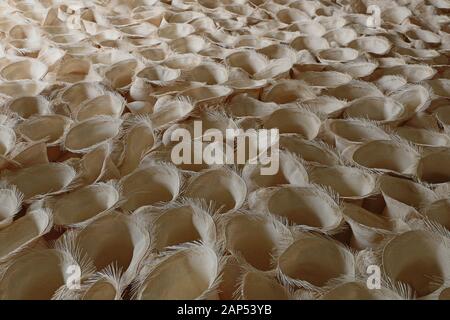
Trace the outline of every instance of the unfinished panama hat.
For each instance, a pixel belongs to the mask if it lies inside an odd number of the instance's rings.
[[[84,153],[89,151],[99,145],[112,139],[119,134],[122,122],[122,120],[109,116],[105,116],[101,115],[101,116],[92,117],[80,122],[75,122],[67,132],[63,143],[65,148],[70,151],[76,153]]]
[[[347,148],[342,152],[343,156],[359,165],[368,169],[373,169],[379,171],[392,172],[403,175],[410,176],[415,176],[420,157],[420,152],[411,146],[401,141],[391,140],[373,140],[359,145]],[[383,154],[390,154],[389,158],[377,156]]]
[[[354,79],[349,82],[335,88],[330,88],[326,91],[328,95],[333,96],[339,99],[352,100],[364,97],[378,96],[382,98],[383,94],[374,83],[368,82]]]
[[[305,109],[285,107],[286,108],[280,108],[274,111],[264,119],[263,127],[269,129],[274,128],[278,128],[280,134],[287,133],[296,133],[308,140],[312,140],[318,135],[322,121],[313,113]]]
[[[15,145],[17,137],[16,134],[13,129],[6,125],[0,125],[0,154],[1,156],[5,156],[14,150]]]
[[[48,67],[43,63],[38,60],[25,59],[19,61],[13,62],[3,67],[0,72],[0,76],[6,81],[25,80],[40,80],[44,78],[48,71]]]
[[[327,144],[323,142],[312,140],[308,140],[304,139],[301,135],[295,134],[281,134],[279,143],[281,148],[291,153],[296,155],[306,162],[316,165],[331,165],[338,164],[340,161],[338,156],[335,150]]]
[[[331,87],[331,88],[340,86],[345,84],[351,81],[352,77],[347,74],[334,71],[305,71],[307,72],[302,72],[295,76],[295,78],[301,80],[305,82],[309,85],[313,87]]]
[[[39,115],[33,116],[23,121],[23,122],[16,126],[17,131],[23,139],[34,142],[45,141],[50,146],[60,144],[72,122],[68,117],[57,115],[52,115]]]
[[[267,102],[274,102],[278,104],[282,104],[299,101],[311,99],[315,98],[316,96],[312,90],[303,81],[297,80],[289,80],[281,80],[264,90],[262,97],[262,101]]]
[[[303,233],[278,257],[277,266],[278,272],[283,282],[287,284],[312,290],[317,290],[321,287],[325,286],[331,280],[343,276],[353,276],[355,273],[355,259],[352,253],[344,246],[336,241],[320,235],[315,235],[311,233]],[[320,254],[327,251],[327,255]]]
[[[125,130],[123,142],[123,149],[117,164],[118,169],[122,176],[129,174],[138,167],[145,155],[156,147],[159,143],[155,133],[152,127],[152,123],[146,119],[138,119],[128,119],[128,128]]]
[[[125,92],[128,91],[131,85],[133,77],[138,66],[138,61],[134,59],[130,59],[128,60],[120,61],[111,66],[104,74],[105,79],[113,89]]]
[[[8,105],[8,109],[13,112],[17,113],[20,117],[24,118],[28,118],[34,115],[45,115],[50,113],[50,103],[45,97],[37,95],[39,96],[26,96],[17,98],[10,101]]]
[[[378,122],[382,124],[389,123],[395,123],[397,121],[401,121],[405,113],[406,113],[405,108],[402,104],[392,99],[385,97],[362,97],[352,101],[352,102],[348,104],[343,113],[345,117],[366,119]]]
[[[217,111],[206,108],[197,108],[198,112],[193,113],[186,121],[182,121],[178,123],[174,123],[167,128],[163,134],[162,140],[165,145],[172,144],[171,136],[174,131],[179,128],[185,129],[189,131],[191,139],[200,139],[209,135],[208,130],[213,128],[219,130],[226,138],[226,129],[238,129],[236,122],[224,112],[217,110]],[[201,121],[202,127],[202,132],[194,129],[197,121]],[[181,101],[186,101],[185,99],[181,99]]]
[[[384,270],[387,276],[394,281],[405,283],[411,287],[418,298],[425,298],[432,294],[442,286],[442,280],[438,281],[437,279],[443,279],[447,278],[450,271],[448,263],[448,250],[446,249],[448,244],[448,239],[440,235],[424,230],[413,230],[402,233],[391,238],[383,248],[381,255]],[[414,250],[407,249],[412,245],[414,246]],[[414,269],[409,268],[414,264]]]
[[[247,94],[244,93],[242,94],[235,95],[225,107],[230,114],[235,117],[262,117],[271,114],[274,110],[278,108],[278,104],[271,102],[263,102]]]
[[[343,211],[345,221],[349,224],[352,231],[352,235],[350,241],[350,245],[357,250],[362,250],[368,248],[376,248],[381,245],[386,237],[393,234],[402,228],[408,228],[398,220],[390,220],[385,217],[369,211],[359,206],[349,203],[345,203]]]
[[[323,300],[401,300],[405,299],[404,295],[400,294],[403,292],[397,292],[385,287],[375,290],[368,289],[367,285],[364,281],[358,280],[353,281],[344,277],[344,278],[336,280],[333,284],[323,289],[319,295],[318,299]]]
[[[44,164],[38,164],[12,172],[2,172],[1,178],[6,182],[17,187],[17,188],[23,195],[25,200],[30,201],[37,197],[41,197],[56,193],[64,192],[75,177],[76,173],[72,167],[64,163],[46,163]]]
[[[386,206],[384,210],[384,214],[391,218],[396,218],[405,219],[417,216],[419,210],[422,206],[435,200],[437,200],[437,194],[425,185],[406,179],[385,175],[380,178],[380,190],[383,196]]]
[[[9,300],[21,299],[22,300],[47,300],[52,299],[61,287],[66,285],[67,281],[70,276],[69,268],[79,266],[81,272],[80,276],[84,277],[88,275],[92,272],[91,268],[80,260],[79,257],[73,256],[66,250],[58,249],[38,249],[26,253],[15,258],[9,261],[7,265],[2,267],[2,280],[0,286],[0,294],[2,299]]]
[[[297,187],[295,186],[285,185],[279,187],[260,189],[249,195],[249,207],[255,211],[271,215],[286,221],[295,228],[310,230],[319,230],[322,232],[332,234],[342,227],[342,211],[339,202],[337,198],[318,186]]]
[[[149,117],[153,127],[156,129],[165,127],[170,125],[177,121],[183,120],[194,110],[194,106],[192,102],[182,96],[174,98],[169,96],[159,97],[153,107],[154,111]]]
[[[361,119],[327,119],[324,123],[323,135],[325,139],[330,140],[331,144],[336,146],[339,151],[343,151],[350,146],[358,145],[375,140],[385,140],[389,139],[389,135],[379,126],[372,122]]]
[[[115,118],[119,118],[123,111],[125,106],[125,101],[122,96],[117,94],[108,92],[106,94],[98,96],[92,99],[85,101],[77,108],[76,115],[76,119],[79,121],[87,120],[87,119],[102,115],[106,116],[110,116]]]
[[[44,200],[44,206],[50,209],[53,215],[53,219],[56,226],[73,227],[83,226],[96,219],[112,211],[117,204],[120,198],[120,194],[115,185],[111,183],[104,183],[100,182],[95,184],[89,185],[64,194],[55,196]],[[81,207],[86,205],[86,209]]]
[[[181,175],[177,168],[172,165],[164,163],[156,163],[136,168],[133,172],[121,178],[119,183],[122,189],[122,195],[124,199],[121,205],[121,209],[132,211],[142,206],[172,201],[176,198],[180,192],[181,186]]]
[[[72,112],[76,110],[76,109],[83,101],[91,99],[104,94],[105,89],[101,85],[97,83],[81,82],[76,83],[63,88],[59,94],[59,98],[61,102],[67,104]]]
[[[82,281],[79,289],[68,289],[67,286],[61,287],[56,294],[54,298],[60,300],[122,300],[124,294],[125,288],[121,273],[112,265],[107,267],[102,271],[94,273]]]
[[[417,170],[417,177],[422,181],[432,184],[436,184],[445,183],[450,181],[450,174],[448,166],[444,165],[449,162],[450,156],[450,152],[444,148],[443,150],[439,150],[425,155],[420,159]]]
[[[312,167],[307,171],[311,182],[329,187],[333,190],[338,193],[341,198],[356,199],[364,198],[374,194],[377,190],[377,175],[361,168],[338,165],[326,167]]]
[[[140,226],[135,216],[130,216],[117,212],[113,212],[98,219],[94,222],[80,229],[71,231],[58,240],[61,243],[68,242],[72,242],[75,247],[91,261],[97,271],[102,271],[107,267],[112,265],[116,268],[121,271],[124,283],[129,284],[135,277],[140,268],[142,262],[149,247],[149,232]],[[97,238],[98,231],[106,236],[101,239]]]
[[[173,247],[168,251],[153,257],[152,261],[141,271],[138,282],[134,285],[135,299],[142,300],[188,299],[216,299],[218,295],[217,289],[219,282],[219,277],[223,263],[222,257],[210,247],[201,243],[191,243],[183,246]]]
[[[307,171],[299,158],[290,152],[282,151],[278,153],[278,159],[275,155],[270,164],[261,164],[263,163],[255,164],[247,163],[242,170],[242,176],[246,184],[249,191],[253,191],[260,188],[272,187],[280,185],[289,184],[303,186],[308,183],[309,179]],[[271,170],[269,166],[278,167],[278,171],[274,174],[270,175],[264,173],[264,169]]]
[[[0,186],[0,197],[1,201],[0,210],[0,230],[11,223],[15,215],[20,211],[22,204],[23,198],[23,194],[14,186],[10,186],[5,184]]]
[[[241,300],[290,300],[291,294],[287,288],[281,284],[279,282],[275,277],[266,275],[262,272],[254,271],[246,271],[241,277],[241,281],[237,290],[235,291],[234,296]]]
[[[172,246],[180,245],[191,242],[200,241],[207,244],[213,245],[217,240],[215,223],[213,219],[213,213],[205,204],[200,201],[193,201],[184,199],[159,208],[148,206],[142,207],[135,211],[134,215],[140,216],[147,223],[150,234],[151,249],[157,252],[161,252]]]
[[[226,167],[222,167],[220,168],[214,168],[200,172],[192,177],[188,183],[184,192],[185,197],[193,199],[203,199],[207,204],[212,206],[216,210],[223,213],[226,212],[239,209],[244,203],[247,193],[247,187],[245,182],[236,172]],[[217,187],[213,189],[209,187],[212,182]]]
[[[450,142],[448,135],[432,130],[421,128],[417,128],[406,126],[402,126],[395,129],[395,133],[404,139],[409,141],[419,146],[426,147],[444,147],[449,146]]]
[[[36,243],[40,241],[40,238],[51,230],[52,226],[52,220],[51,211],[42,209],[31,210],[22,217],[16,220],[4,228],[0,230],[0,237],[2,240],[0,247],[0,261],[4,263],[14,256],[16,256],[26,248],[36,247]]]
[[[220,216],[219,226],[221,231],[221,236],[227,250],[243,264],[252,269],[264,271],[274,271],[276,267],[276,263],[273,258],[275,255],[279,254],[286,242],[290,240],[291,234],[286,226],[269,215],[264,215],[242,212],[244,213],[234,213]]]

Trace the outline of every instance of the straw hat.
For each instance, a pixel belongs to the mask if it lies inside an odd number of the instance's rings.
[[[112,160],[112,148],[110,144],[104,143],[84,154],[77,165],[77,177],[73,180],[73,184],[86,185],[100,181],[119,177],[120,174],[116,166]]]
[[[407,81],[403,77],[395,75],[385,75],[381,77],[376,81],[376,83],[377,87],[384,92],[388,94],[396,91],[407,84]]]
[[[343,151],[350,146],[358,145],[375,140],[385,140],[389,139],[389,135],[381,128],[374,123],[360,119],[329,119],[324,122],[324,132],[323,134],[326,138],[330,139],[332,144],[334,144],[339,151]]]
[[[340,86],[345,84],[351,81],[352,77],[347,74],[334,71],[323,71],[319,72],[311,71],[303,72],[295,76],[295,78],[301,80],[305,81],[309,85],[315,87],[329,87],[331,88]]]
[[[72,242],[93,264],[97,271],[107,270],[106,267],[113,266],[121,271],[124,283],[129,284],[136,275],[140,268],[142,262],[149,247],[150,242],[148,232],[141,227],[135,217],[122,214],[118,212],[111,212],[82,228],[77,230],[71,231],[58,240],[59,243]],[[99,232],[105,236],[101,238],[98,237]]]
[[[339,99],[353,100],[364,97],[377,96],[382,97],[383,93],[377,88],[375,84],[359,80],[353,80],[343,85],[339,86],[335,88],[330,88],[326,91],[328,95],[333,96]]]
[[[110,116],[115,118],[119,118],[123,111],[125,106],[125,101],[120,95],[113,93],[108,93],[101,95],[89,100],[85,101],[77,107],[76,115],[76,119],[79,121],[87,120],[87,119],[102,115],[106,116]]]
[[[326,64],[329,63],[333,63],[346,62],[354,60],[358,57],[359,54],[357,50],[350,48],[328,48],[330,49],[325,49],[318,52],[317,56],[320,61]]]
[[[194,114],[187,120],[179,123],[175,123],[165,130],[163,134],[162,141],[165,145],[174,144],[171,140],[172,131],[181,128],[188,130],[192,139],[200,139],[207,136],[207,130],[213,128],[221,131],[223,137],[226,137],[226,129],[238,129],[236,122],[226,114],[220,111],[211,111],[207,108],[200,108],[199,111]],[[191,103],[182,98],[179,100],[182,107],[187,111],[193,107]],[[201,121],[203,132],[197,132],[194,128],[196,121]]]
[[[6,125],[0,125],[0,154],[1,156],[5,156],[14,150],[17,137],[13,129]]]
[[[279,254],[286,242],[291,241],[291,234],[286,226],[269,215],[264,215],[253,213],[237,212],[232,214],[222,215],[219,222],[219,226],[222,238],[225,243],[224,246],[232,255],[236,257],[240,264],[254,270],[267,271],[274,271],[276,267],[276,261],[273,260],[274,255]]]
[[[422,181],[433,184],[445,183],[450,181],[450,173],[448,170],[448,166],[444,165],[450,160],[450,153],[445,147],[443,150],[432,152],[427,155],[425,155],[420,159],[417,170],[417,177]]]
[[[2,244],[0,250],[0,262],[6,262],[13,256],[17,255],[26,248],[33,247],[40,239],[44,235],[49,232],[52,227],[52,220],[51,211],[40,209],[31,210],[24,216],[16,220],[7,226],[0,230],[0,238],[2,238]]]
[[[60,144],[64,137],[68,129],[72,122],[69,118],[59,115],[37,115],[29,118],[24,121],[17,126],[16,125],[16,129],[23,139],[34,142],[41,141],[45,141],[49,146],[56,145]]]
[[[130,119],[123,140],[123,150],[118,164],[118,168],[122,176],[127,175],[138,167],[144,155],[154,149],[158,144],[157,138],[153,130],[151,123],[145,119]]]
[[[157,65],[153,65],[144,68],[137,73],[136,77],[140,78],[149,83],[153,85],[160,86],[164,85],[176,80],[181,74],[180,70],[172,69],[163,66]]]
[[[431,202],[437,199],[437,195],[431,190],[425,186],[409,180],[393,177],[385,175],[380,178],[380,190],[386,203],[386,207],[383,213],[392,218],[400,218],[402,219],[417,215],[418,211],[417,210],[423,205]]]
[[[405,224],[398,220],[390,220],[383,216],[374,213],[367,210],[362,207],[349,203],[345,203],[343,211],[345,221],[350,225],[352,232],[352,236],[349,244],[354,248],[360,250],[368,248],[378,248],[386,237],[400,230],[407,230],[409,229]]]
[[[131,59],[118,62],[113,65],[106,71],[104,75],[105,79],[110,86],[114,89],[121,91],[127,91],[132,83],[132,79],[138,66],[138,62],[134,59]]]
[[[131,211],[145,205],[155,204],[161,202],[168,202],[174,200],[179,194],[181,186],[181,176],[177,168],[171,165],[163,163],[155,163],[145,166],[139,167],[129,174],[121,178],[119,183],[122,189],[124,200],[121,206],[122,209]]]
[[[181,201],[158,208],[150,206],[144,206],[135,211],[134,215],[142,217],[147,223],[150,232],[151,248],[158,252],[164,251],[169,247],[197,241],[212,245],[216,242],[216,228],[214,220],[206,206],[200,202],[189,200],[181,200]]]
[[[230,102],[226,107],[232,116],[237,117],[262,117],[270,114],[279,107],[276,103],[270,102],[263,102],[259,100],[254,98],[247,94],[238,94],[233,97]]]
[[[63,90],[60,94],[60,98],[62,102],[68,104],[68,107],[73,111],[84,101],[91,99],[104,94],[104,89],[99,84],[95,83],[94,84],[87,82],[80,82],[69,86],[63,89]]]
[[[355,199],[365,198],[377,192],[377,176],[371,172],[358,168],[338,165],[327,167],[311,167],[308,172],[311,182],[321,185],[327,186],[339,194],[340,198]]]
[[[286,108],[281,108],[274,111],[268,116],[266,118],[263,123],[264,128],[270,129],[275,128],[279,129],[280,134],[287,133],[296,133],[308,140],[314,139],[318,134],[320,129],[321,123],[320,119],[313,113],[304,109],[292,107],[284,107]]]
[[[34,115],[45,115],[50,113],[49,102],[45,97],[41,96],[32,96],[26,97],[26,96],[11,100],[8,105],[8,109],[13,112],[17,113],[20,117],[24,118],[28,118]]]
[[[420,146],[427,147],[444,147],[449,146],[450,142],[450,138],[447,134],[437,132],[433,130],[429,130],[420,128],[416,128],[407,126],[404,126],[396,128],[395,133],[401,137],[411,142]]]
[[[328,145],[320,141],[312,140],[308,140],[304,139],[301,135],[295,134],[281,134],[280,137],[280,147],[285,150],[300,157],[304,161],[317,165],[334,165],[340,162],[339,158],[335,151]]]
[[[381,256],[385,274],[394,281],[405,283],[411,287],[419,298],[425,298],[437,290],[443,284],[435,281],[439,278],[448,278],[450,270],[447,262],[449,253],[447,249],[448,243],[448,239],[440,235],[424,230],[414,230],[405,232],[394,237],[387,242],[382,251]],[[414,245],[414,250],[410,250],[410,245]],[[410,266],[414,266],[412,270]]]
[[[322,50],[329,49],[330,47],[329,43],[326,38],[321,37],[314,34],[313,35],[307,36],[299,36],[295,38],[291,41],[290,46],[294,49],[298,51],[303,50],[308,50],[314,52]]]
[[[48,300],[52,298],[62,286],[65,286],[71,274],[68,270],[73,267],[79,266],[82,278],[87,276],[92,272],[87,264],[77,257],[72,256],[68,251],[60,249],[41,249],[28,252],[9,261],[7,265],[2,267],[2,280],[0,286],[0,295],[2,299],[11,300],[11,299],[32,300]]]
[[[56,226],[75,227],[83,226],[104,215],[112,211],[117,204],[120,198],[119,192],[114,184],[110,183],[98,183],[89,185],[64,194],[55,196],[44,200],[44,206],[50,209],[53,215],[53,219]]]
[[[124,293],[125,287],[122,276],[115,267],[111,265],[103,271],[97,272],[90,276],[81,283],[79,289],[74,289],[70,290],[65,287],[60,288],[57,293],[55,299],[62,300],[121,300]]]
[[[238,299],[243,300],[288,300],[290,297],[290,293],[287,288],[280,284],[276,278],[268,276],[261,272],[253,271],[248,271],[242,275],[241,281],[239,287],[235,293]]]
[[[103,143],[116,137],[120,132],[120,127],[122,123],[122,120],[108,116],[96,116],[83,121],[74,123],[68,131],[64,138],[64,148],[75,153],[85,153],[93,149]]]
[[[324,190],[317,186],[299,187],[287,185],[279,187],[260,189],[249,195],[249,209],[259,212],[272,215],[279,218],[284,219],[291,225],[299,229],[319,230],[325,233],[333,233],[342,226],[342,211],[337,197],[332,196]]]
[[[13,62],[4,67],[0,71],[0,75],[5,81],[26,80],[40,80],[44,78],[48,71],[48,67],[43,63],[38,60],[25,59],[15,62]]]
[[[56,77],[57,81],[65,82],[70,83],[75,83],[81,81],[93,81],[100,80],[100,78],[95,71],[90,61],[76,58],[66,59],[60,63],[56,72]]]
[[[420,154],[418,150],[400,140],[373,140],[357,146],[353,146],[348,148],[343,151],[343,156],[361,166],[370,169],[387,172],[393,172],[399,174],[408,176],[415,175],[420,158]],[[389,158],[384,157],[385,154],[390,154]]]
[[[51,194],[63,192],[74,178],[76,174],[75,170],[69,165],[62,163],[47,163],[35,165],[12,172],[2,172],[1,178],[9,184],[16,186],[19,191],[23,194],[25,200],[30,200],[36,197],[46,196]]]
[[[388,53],[391,47],[389,40],[383,37],[379,36],[364,36],[366,37],[361,37],[354,40],[349,44],[349,46],[360,51],[366,52],[379,55],[384,55]]]
[[[260,188],[271,187],[280,185],[289,184],[300,186],[304,186],[308,183],[309,179],[307,171],[299,158],[293,153],[283,151],[278,153],[278,158],[276,157],[276,153],[274,153],[275,157],[271,159],[271,163],[267,165],[259,164],[253,164],[247,163],[242,170],[242,175],[247,185],[248,191],[253,191]],[[277,167],[278,171],[274,174],[264,174],[263,169],[269,167],[267,166]]]
[[[4,94],[13,98],[17,98],[25,96],[33,96],[38,95],[46,88],[47,84],[46,82],[33,80],[20,80],[16,81],[3,81],[0,85],[0,94]]]
[[[140,300],[192,299],[216,299],[218,294],[217,289],[219,282],[219,276],[223,265],[223,261],[216,251],[204,244],[198,243],[175,247],[171,250],[154,257],[152,261],[142,271],[139,276],[139,281],[134,286],[135,293],[134,298]]]
[[[193,176],[187,185],[184,194],[185,197],[193,199],[201,199],[217,211],[222,213],[239,209],[243,204],[246,198],[247,192],[247,187],[245,182],[237,173],[226,167],[219,168],[214,168],[203,171],[198,174]],[[215,187],[214,189],[210,188],[210,184],[214,182]]]
[[[23,195],[17,188],[13,186],[9,186],[5,184],[0,187],[0,197],[1,201],[0,212],[0,230],[5,227],[9,225],[13,220],[14,216],[20,211],[22,205]]]
[[[407,85],[402,87],[395,92],[390,95],[390,97],[399,102],[403,104],[408,114],[412,115],[417,112],[423,111],[428,107],[429,101],[429,97],[430,95],[428,90],[424,87],[420,85]]]
[[[191,101],[196,105],[203,105],[201,106],[218,104],[231,94],[234,90],[226,86],[218,85],[211,85],[207,86],[196,87],[180,92],[178,96],[186,97],[193,100]]]
[[[373,62],[367,62],[364,61],[360,62],[348,62],[343,64],[339,64],[333,65],[330,67],[337,71],[348,74],[349,75],[354,78],[359,78],[366,77],[370,75],[375,71],[378,66],[379,65]]]
[[[350,276],[355,275],[355,260],[353,255],[346,247],[339,243],[326,237],[303,232],[278,258],[277,267],[280,276],[283,282],[298,287],[302,287],[311,290],[317,290],[321,287],[325,286],[331,280],[345,275]]]
[[[343,113],[345,117],[356,118],[362,118],[379,122],[383,124],[395,122],[401,120],[405,113],[405,107],[400,103],[392,99],[385,97],[363,97],[354,100],[348,104]]]
[[[319,298],[321,300],[403,300],[404,298],[397,292],[385,287],[375,290],[371,290],[367,288],[367,284],[361,280],[351,281],[344,278],[336,281],[331,285],[324,289]]]

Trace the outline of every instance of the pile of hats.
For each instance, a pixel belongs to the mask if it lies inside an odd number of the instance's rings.
[[[444,0],[51,0],[3,0],[0,9],[0,299],[450,299],[450,1]],[[181,128],[192,133],[192,140],[198,140],[194,127],[196,120],[206,129],[279,129],[279,171],[273,175],[261,174],[262,164],[173,163],[171,134]],[[372,267],[380,267],[380,289],[373,290],[366,284]]]

